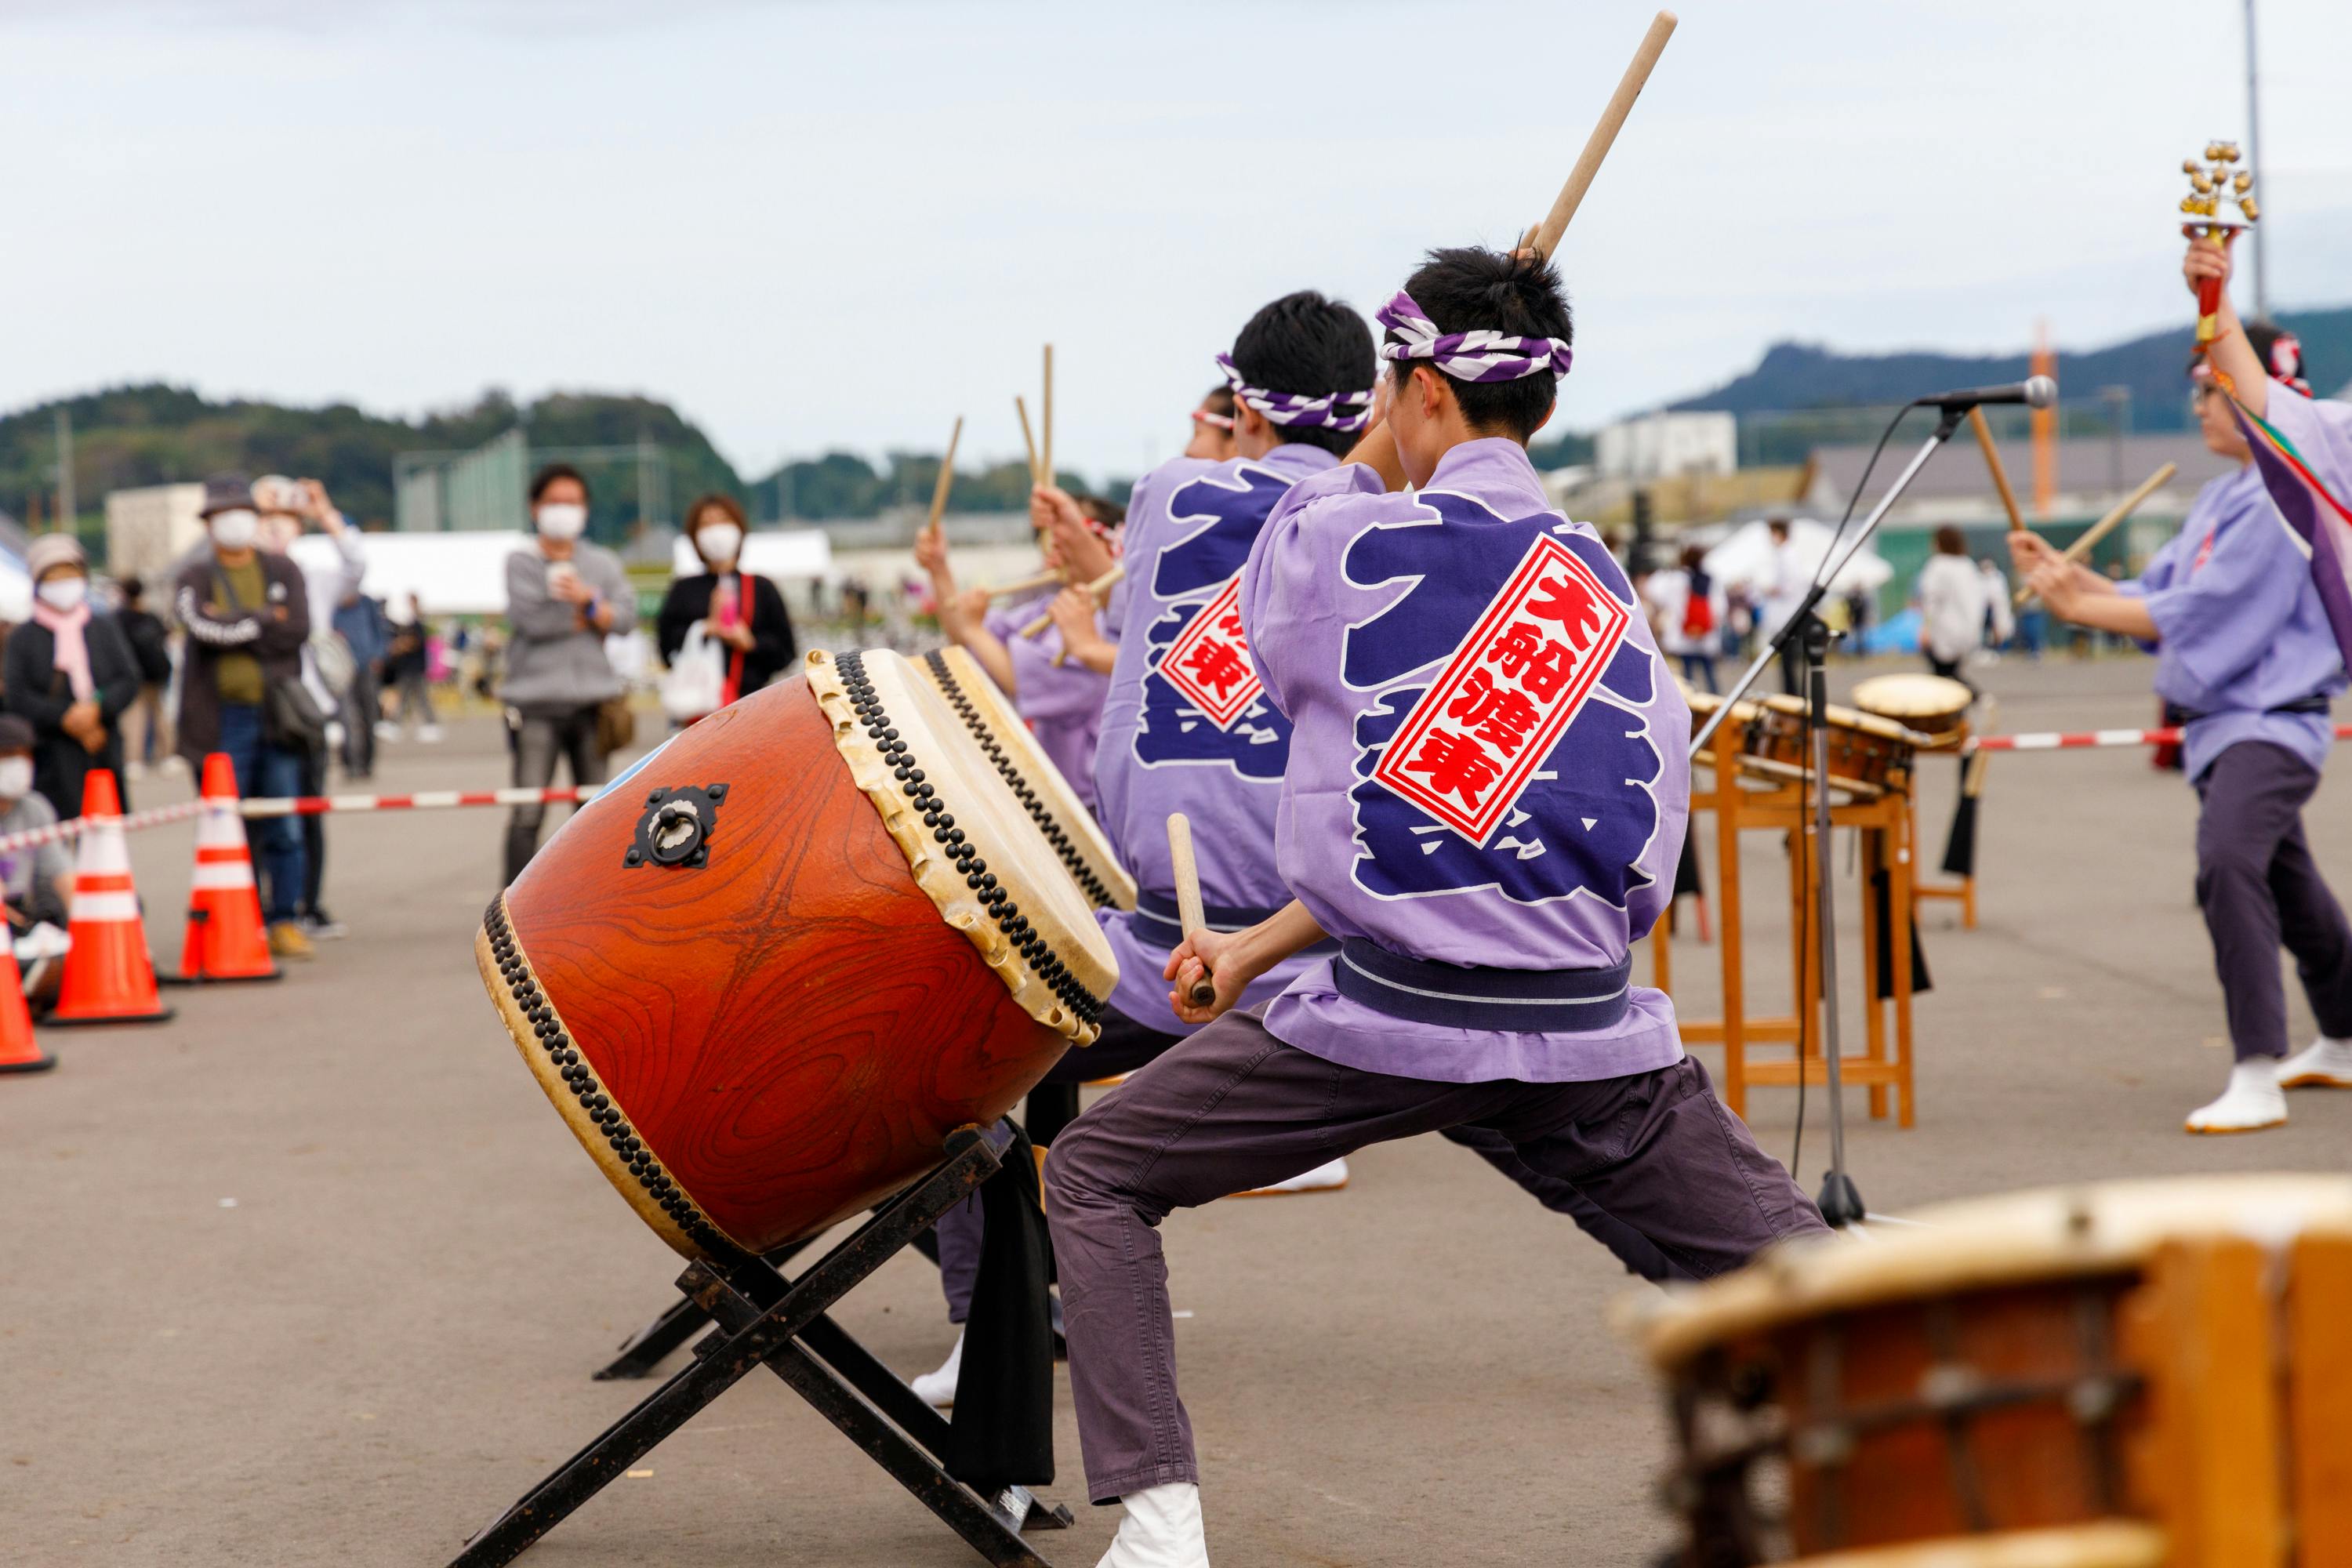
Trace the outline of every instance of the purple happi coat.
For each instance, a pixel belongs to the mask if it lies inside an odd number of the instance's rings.
[[[1130,498],[1125,541],[1126,575],[1107,609],[1119,649],[1104,705],[1096,771],[1101,824],[1142,893],[1172,900],[1174,889],[1165,821],[1172,811],[1191,819],[1204,904],[1232,910],[1273,910],[1290,901],[1275,858],[1275,816],[1290,750],[1291,724],[1258,693],[1230,610],[1238,575],[1265,520],[1292,484],[1334,467],[1338,459],[1317,447],[1287,442],[1260,458],[1172,459],[1139,481]],[[1168,1034],[1191,1033],[1168,1005],[1167,946],[1135,928],[1135,916],[1107,910],[1098,916],[1120,964],[1111,1005],[1138,1022]],[[1247,994],[1252,1005],[1277,994],[1310,961],[1301,957],[1264,976]]]
[[[1261,533],[1243,578],[1244,621],[1268,697],[1297,726],[1277,825],[1282,878],[1332,936],[1364,939],[1407,958],[1472,966],[1539,971],[1606,969],[1626,961],[1633,939],[1648,933],[1667,903],[1688,813],[1688,709],[1665,670],[1627,579],[1591,529],[1553,512],[1523,447],[1486,438],[1453,447],[1419,493],[1384,494],[1370,469],[1351,465],[1297,486]],[[1324,957],[1290,985],[1266,1014],[1268,1030],[1295,1047],[1364,1070],[1446,1082],[1590,1080],[1658,1069],[1683,1053],[1670,999],[1637,986],[1622,1018],[1597,1032],[1508,1032],[1403,1021],[1340,994]]]
[[[1059,626],[1049,626],[1037,638],[1022,637],[1019,630],[1046,612],[1055,591],[1048,590],[994,608],[983,623],[986,629],[1006,644],[1016,684],[1012,701],[1042,749],[1055,763],[1090,812],[1096,810],[1095,754],[1108,678],[1071,658],[1056,667],[1054,660],[1064,646]],[[1098,613],[1097,630],[1107,624]]]
[[[2200,489],[2178,534],[2158,550],[2137,578],[2118,585],[2125,595],[2143,597],[2160,634],[2155,689],[2165,700],[2200,716],[2188,722],[2183,738],[2183,769],[2193,783],[2227,747],[2242,741],[2271,741],[2322,769],[2333,741],[2328,713],[2275,711],[2308,697],[2336,695],[2347,688],[2343,661],[2308,563],[2252,464],[2210,481]],[[2273,387],[2273,411],[2293,394]]]

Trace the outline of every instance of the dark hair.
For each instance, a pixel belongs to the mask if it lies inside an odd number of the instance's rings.
[[[1126,519],[1126,507],[1098,496],[1082,494],[1073,497],[1074,502],[1082,514],[1106,530],[1122,526]]]
[[[1697,572],[1702,571],[1706,552],[1703,547],[1696,544],[1683,546],[1679,555],[1679,565],[1687,572]]]
[[[1230,386],[1221,384],[1211,389],[1204,396],[1200,406],[1209,413],[1231,419],[1236,410],[1234,392]]]
[[[1790,521],[1785,517],[1774,516],[1767,519],[1768,531],[1783,537],[1788,536],[1791,531]]]
[[[1933,533],[1934,549],[1937,552],[1949,555],[1965,556],[1968,552],[1966,537],[1962,530],[1956,525],[1945,524],[1937,527]]]
[[[716,508],[745,532],[749,531],[745,510],[735,498],[723,492],[711,492],[697,498],[684,512],[685,531],[689,539],[694,536],[705,510]]]
[[[1236,336],[1230,356],[1245,384],[1270,391],[1309,396],[1370,390],[1378,368],[1369,330],[1351,308],[1312,290],[1300,290],[1261,307]],[[1284,441],[1314,446],[1342,456],[1356,444],[1360,435],[1320,426],[1279,426]]]
[[[551,484],[561,479],[571,479],[579,485],[584,497],[590,492],[585,476],[570,464],[558,462],[546,465],[538,470],[531,479],[528,492],[530,502],[535,505]]]
[[[2273,374],[2274,368],[2273,355],[2277,341],[2287,334],[2283,328],[2268,321],[2259,320],[2243,324],[2243,332],[2266,376]],[[2201,364],[2207,363],[2202,353],[2191,353],[2186,368],[2192,373]],[[2310,371],[2305,367],[2297,374],[2310,380]]]
[[[144,587],[142,579],[134,574],[120,580],[119,587],[125,604],[135,604],[143,596]]]
[[[1549,262],[1474,247],[1434,249],[1406,282],[1405,289],[1441,331],[1450,333],[1483,329],[1535,339],[1554,338],[1572,343],[1572,316],[1558,274]],[[1468,425],[1475,431],[1506,430],[1523,443],[1543,425],[1557,401],[1557,377],[1541,373],[1510,381],[1476,383],[1444,377]],[[1421,360],[1393,361],[1400,386],[1414,369],[1432,364]]]

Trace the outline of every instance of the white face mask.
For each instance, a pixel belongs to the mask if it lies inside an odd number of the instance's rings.
[[[59,612],[69,613],[86,603],[89,584],[86,579],[78,576],[47,579],[37,585],[37,595],[44,604]]]
[[[585,505],[571,503],[548,503],[539,507],[534,513],[539,534],[562,542],[576,540],[583,533],[588,513]]]
[[[0,759],[0,799],[19,800],[31,794],[34,782],[34,765],[29,757],[13,756]]]
[[[698,549],[706,561],[716,565],[730,563],[737,558],[742,541],[742,529],[731,522],[705,524],[697,533],[696,540]]]
[[[255,511],[247,509],[236,509],[215,513],[210,520],[209,525],[212,537],[216,545],[231,551],[250,548],[255,542],[258,528],[258,517]]]

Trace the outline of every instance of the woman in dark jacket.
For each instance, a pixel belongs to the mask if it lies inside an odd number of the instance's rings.
[[[732,498],[716,493],[698,500],[687,513],[688,536],[708,570],[703,574],[674,579],[656,618],[658,647],[665,664],[677,661],[693,623],[703,622],[705,636],[722,665],[722,704],[760,689],[796,658],[796,642],[781,593],[769,579],[741,573],[738,565],[745,531],[743,510]]]
[[[80,815],[87,773],[101,767],[112,770],[127,809],[129,794],[122,778],[123,748],[119,720],[139,696],[142,674],[131,645],[116,617],[90,607],[87,561],[79,543],[68,534],[46,534],[36,537],[26,552],[27,570],[35,584],[33,619],[10,631],[0,663],[5,709],[28,720],[35,728],[35,787],[64,819]]]

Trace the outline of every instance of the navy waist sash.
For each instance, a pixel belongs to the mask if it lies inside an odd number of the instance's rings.
[[[2328,713],[2332,707],[2331,699],[2322,693],[2258,710],[2264,714],[2312,715]],[[2221,716],[2221,711],[2198,711],[2175,704],[2167,704],[2167,717],[2176,723],[2187,724]]]
[[[1171,951],[1184,940],[1180,910],[1174,900],[1139,889],[1130,919],[1130,929],[1140,938]],[[1263,922],[1280,911],[1274,910],[1260,910],[1203,904],[1203,913],[1211,930],[1222,932],[1236,931]],[[1328,939],[1301,951],[1322,953],[1339,951],[1339,942]]]
[[[1537,971],[1466,966],[1401,957],[1360,938],[1343,942],[1334,973],[1338,992],[1351,1000],[1401,1020],[1469,1029],[1534,1033],[1583,1033],[1611,1027],[1628,1011],[1632,956],[1607,969]]]

